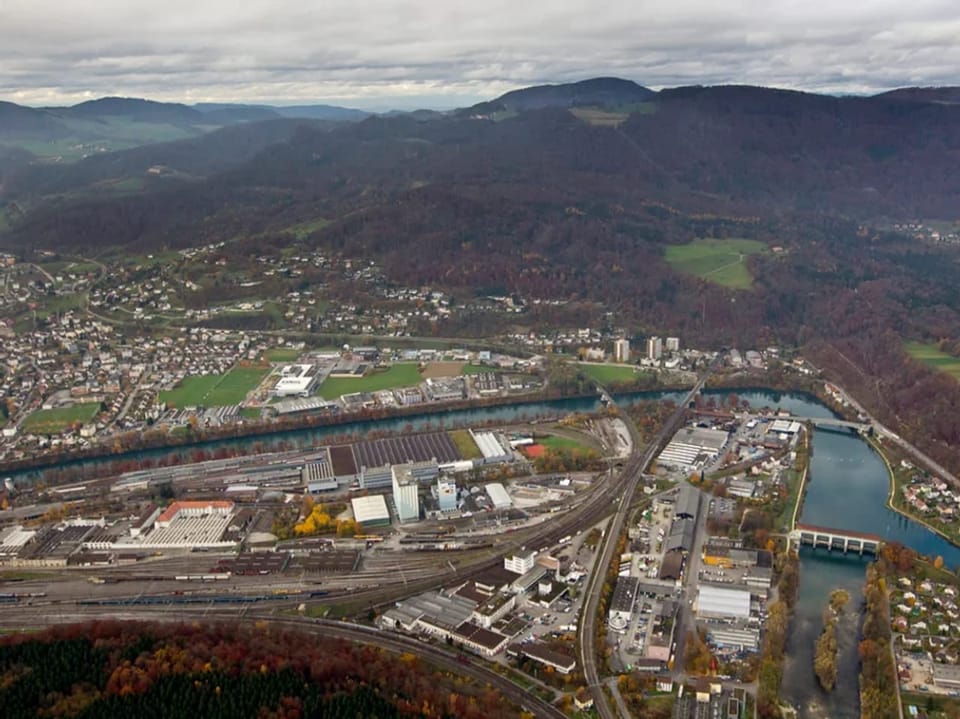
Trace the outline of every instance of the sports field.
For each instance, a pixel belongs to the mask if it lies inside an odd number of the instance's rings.
[[[160,402],[176,408],[199,406],[211,407],[218,406],[228,406],[240,404],[251,390],[257,386],[269,370],[257,367],[237,367],[223,375],[203,375],[185,378],[179,385],[172,390],[159,393]]]
[[[936,343],[904,342],[904,349],[913,358],[951,375],[956,379],[960,380],[960,358],[954,357],[939,350]]]
[[[24,433],[43,434],[54,434],[59,433],[74,424],[84,424],[92,420],[97,414],[100,407],[98,402],[80,404],[67,407],[45,410],[39,410],[31,414],[24,420],[23,429]]]
[[[586,445],[571,438],[555,435],[551,435],[539,439],[538,443],[551,451],[567,450],[568,451],[578,451],[582,452],[591,449]]]
[[[275,347],[265,351],[266,359],[271,362],[295,362],[304,351],[290,348]]]
[[[670,245],[665,248],[665,259],[672,268],[679,272],[699,277],[731,289],[751,289],[754,280],[747,265],[748,257],[765,252],[768,245],[759,241],[739,238],[722,240],[701,238],[685,245]]]
[[[352,378],[330,377],[324,381],[319,390],[319,394],[326,399],[336,399],[342,395],[360,392],[373,392],[383,390],[418,385],[421,381],[417,363],[395,363],[388,368],[369,371],[362,377]]]
[[[582,372],[602,385],[634,383],[638,378],[639,374],[634,367],[619,365],[591,364],[582,363],[577,366]]]

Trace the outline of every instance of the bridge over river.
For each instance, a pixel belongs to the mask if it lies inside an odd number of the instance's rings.
[[[797,524],[788,536],[791,543],[795,542],[799,545],[807,545],[816,548],[825,548],[830,551],[853,552],[861,555],[865,553],[877,555],[884,539],[878,535],[829,528],[803,524]]]
[[[791,416],[782,418],[803,423],[810,423],[817,427],[832,428],[847,428],[862,431],[867,431],[873,428],[870,421],[846,420],[835,418]]]

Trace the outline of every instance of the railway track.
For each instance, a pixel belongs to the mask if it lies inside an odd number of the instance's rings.
[[[567,716],[557,708],[501,675],[461,654],[436,646],[369,627],[336,621],[298,617],[280,617],[270,612],[242,611],[243,619],[292,629],[300,632],[373,645],[394,653],[413,653],[428,662],[456,674],[469,676],[482,686],[488,684],[497,688],[503,696],[534,716],[549,719],[563,719]],[[22,629],[28,627],[102,619],[140,621],[183,621],[190,617],[201,617],[206,621],[236,622],[239,611],[181,609],[173,616],[166,608],[123,608],[120,612],[94,607],[82,607],[68,615],[19,606],[0,615],[0,626]]]

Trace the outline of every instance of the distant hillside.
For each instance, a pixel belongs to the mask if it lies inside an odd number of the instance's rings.
[[[20,172],[10,173],[2,193],[6,199],[36,197],[81,190],[100,183],[118,183],[123,180],[134,179],[142,182],[174,176],[198,179],[244,164],[271,145],[288,141],[303,128],[322,130],[333,125],[317,121],[281,119],[257,123],[245,123],[228,126],[197,138],[149,145],[122,151],[94,155],[72,164],[60,166],[40,163],[26,168],[20,161]]]
[[[340,121],[356,121],[371,116],[371,113],[360,110],[330,105],[304,105],[300,106],[270,106],[273,111],[285,117]]]
[[[952,104],[960,104],[960,87],[911,87],[893,90],[876,96],[881,98],[917,102]]]
[[[655,92],[632,81],[615,78],[598,78],[566,84],[535,86],[509,92],[492,101],[481,103],[462,111],[463,114],[472,115],[506,111],[520,112],[535,109],[592,106],[612,107],[642,103],[650,100],[655,96]]]
[[[159,123],[200,124],[204,119],[204,114],[185,105],[174,103],[164,103],[134,98],[108,97],[82,103],[68,108],[49,108],[62,116],[85,119],[122,116],[134,121]]]
[[[221,104],[208,103],[194,105],[193,108],[203,113],[204,120],[212,124],[232,124],[240,122],[259,122],[281,118],[283,116],[270,108],[266,107],[237,104]]]
[[[12,103],[0,101],[0,142],[14,138],[52,138],[65,137],[70,134],[70,130],[54,116],[50,112],[22,106]]]

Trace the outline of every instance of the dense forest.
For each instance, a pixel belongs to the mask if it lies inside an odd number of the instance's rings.
[[[102,622],[49,629],[41,633],[7,636],[0,643],[0,701],[5,719],[44,717],[115,717],[207,719],[334,719],[338,717],[384,719],[411,717],[516,717],[519,713],[492,689],[473,686],[461,679],[431,668],[410,653],[397,657],[378,648],[255,626],[147,624]]]

